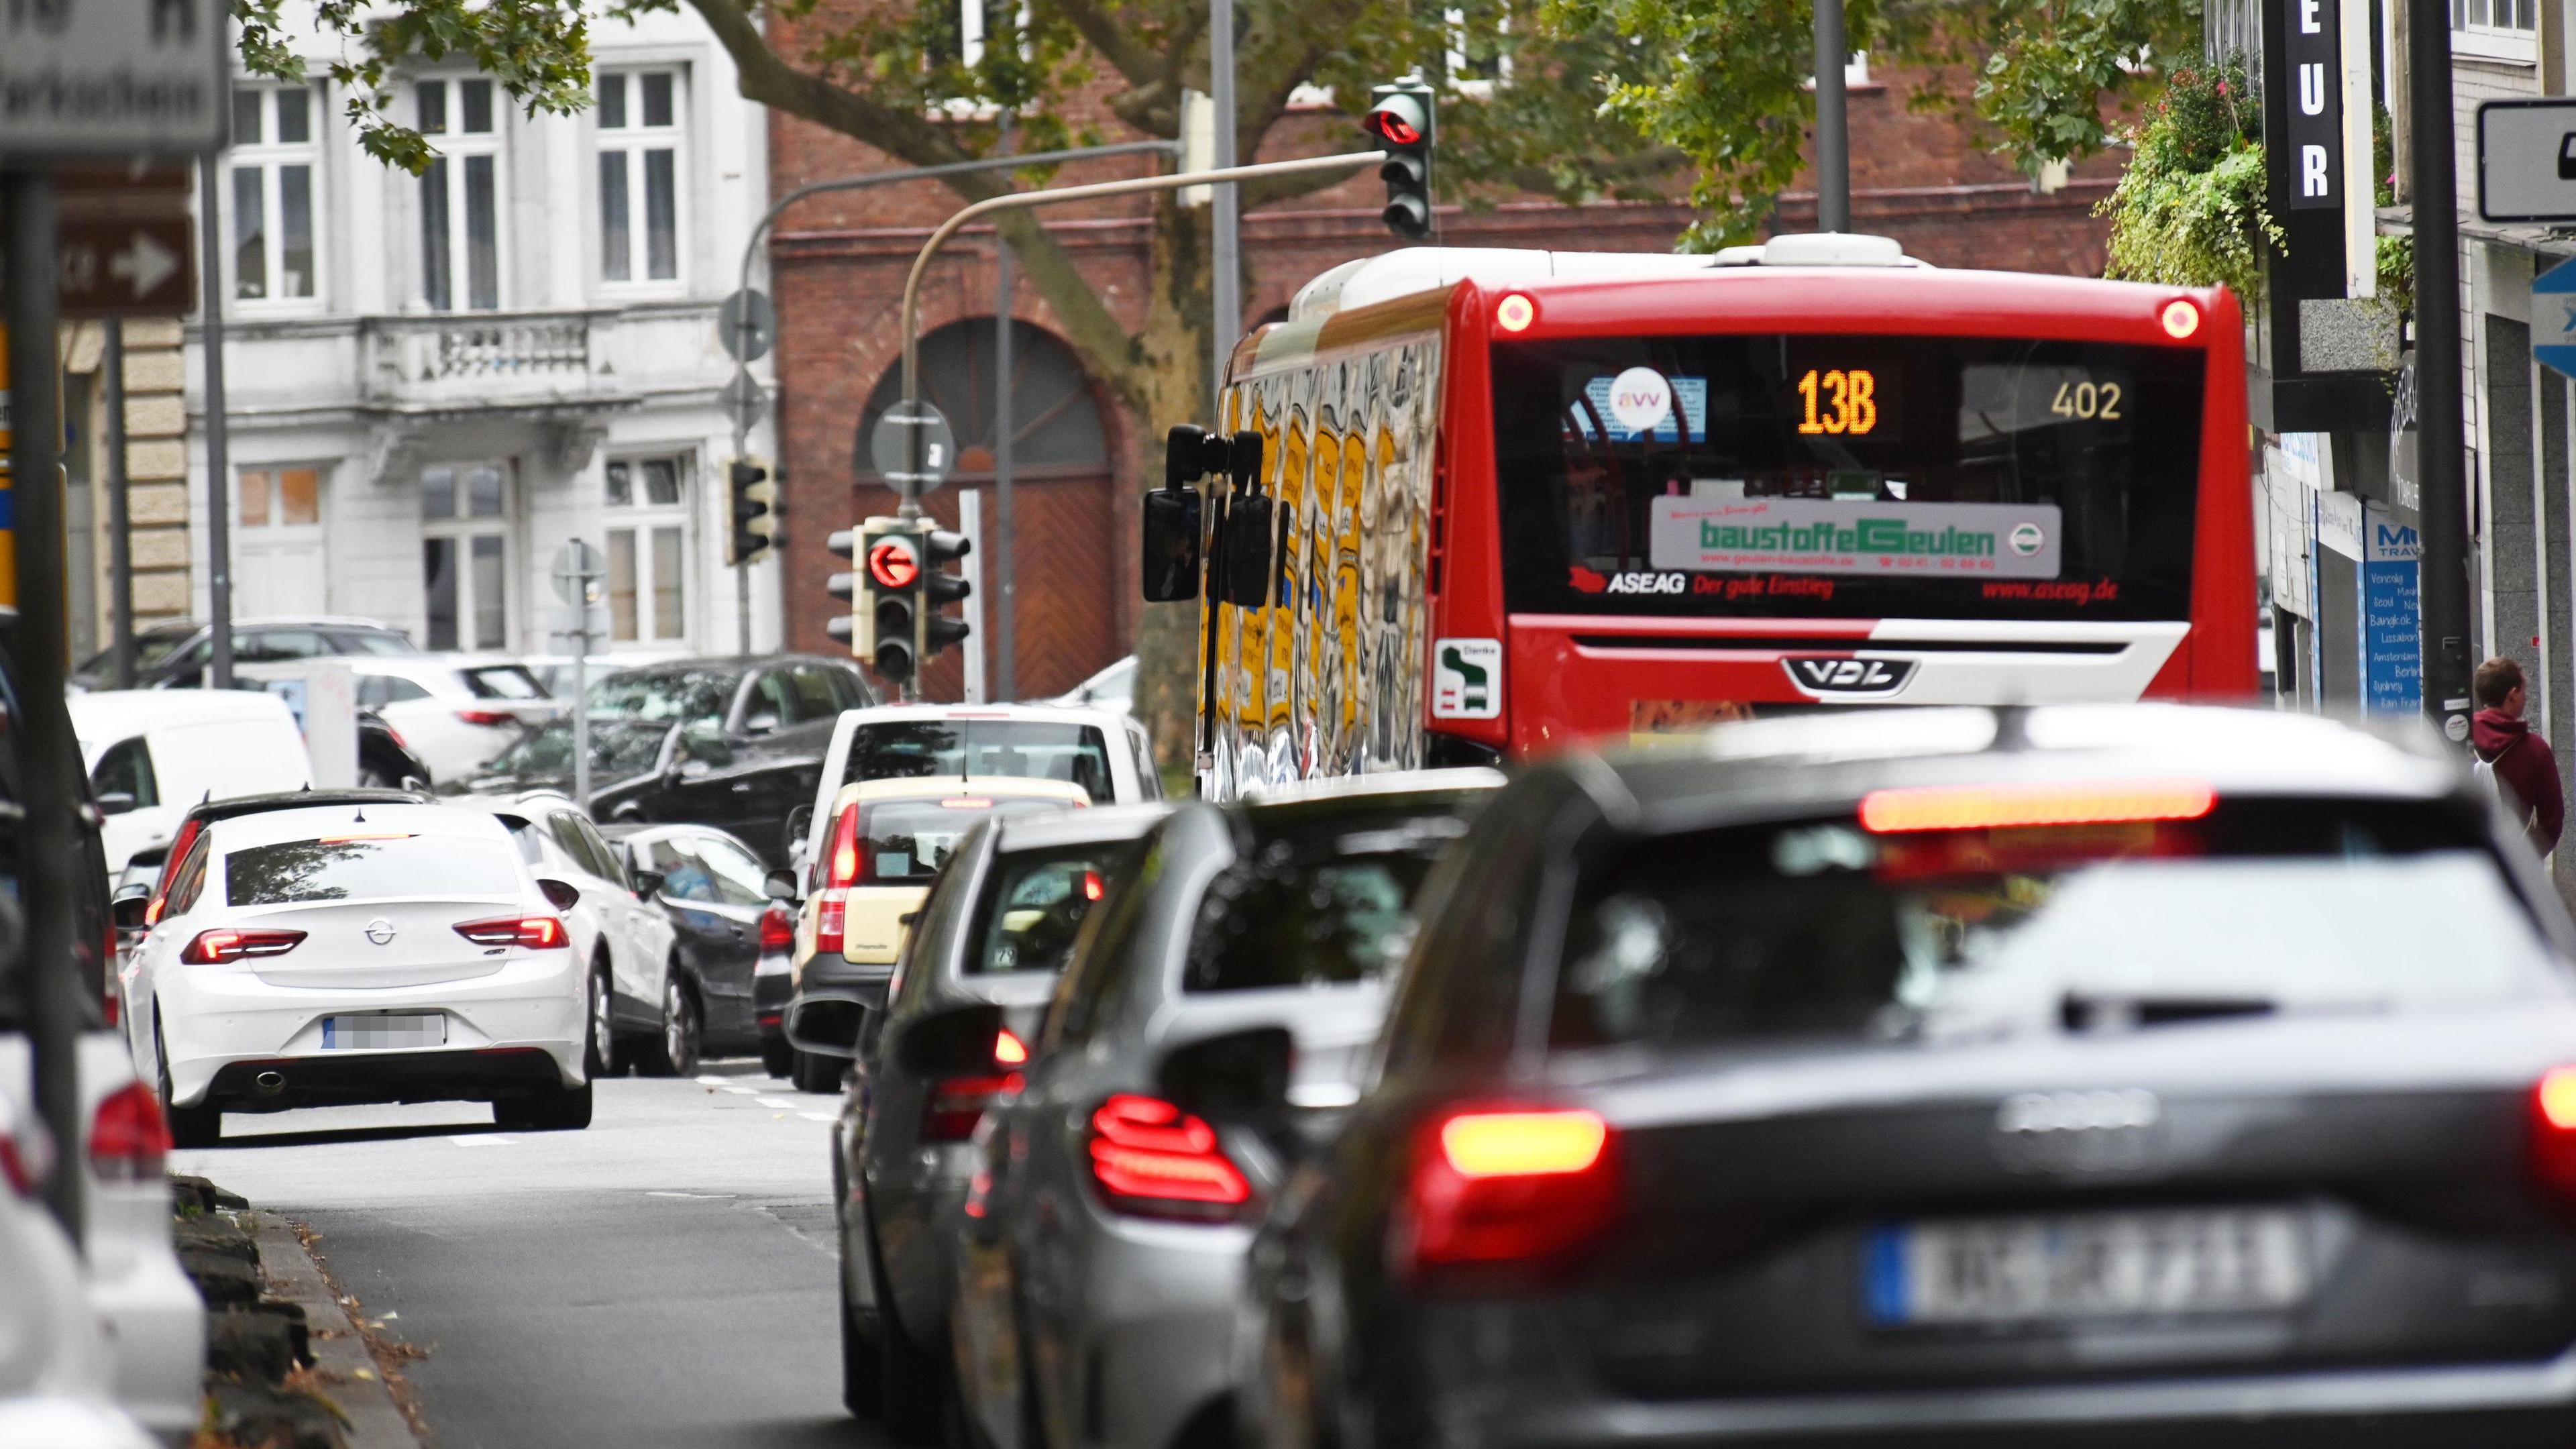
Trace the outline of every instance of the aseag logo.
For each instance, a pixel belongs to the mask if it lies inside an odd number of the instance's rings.
[[[1783,664],[1794,684],[1811,695],[1852,697],[1893,695],[1906,685],[1917,667],[1915,661],[1899,659],[1864,659],[1844,657],[1794,656],[1783,658]]]

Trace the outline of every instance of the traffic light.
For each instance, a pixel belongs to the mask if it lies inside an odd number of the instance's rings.
[[[738,458],[728,464],[731,518],[728,563],[734,565],[752,564],[783,544],[778,488],[765,459]]]
[[[851,609],[830,619],[826,625],[829,637],[851,645],[854,654],[865,657],[867,651],[858,645],[860,605],[865,596],[857,571],[831,573],[827,580],[827,593],[834,598],[851,601]],[[838,558],[857,560],[859,531],[846,529],[832,532],[827,539],[827,549]]]
[[[1387,196],[1381,219],[1393,234],[1418,241],[1430,237],[1432,213],[1431,164],[1435,122],[1435,91],[1416,74],[1372,89],[1372,104],[1363,125],[1376,145],[1388,154],[1380,169]]]
[[[860,564],[853,647],[856,654],[871,661],[881,676],[901,689],[915,679],[921,658],[924,573],[922,545],[923,525],[915,520],[872,516],[859,529],[858,554]]]
[[[918,659],[925,663],[942,651],[963,642],[971,633],[971,626],[965,619],[948,617],[942,612],[945,605],[964,600],[971,594],[972,586],[965,578],[944,571],[946,565],[959,561],[971,550],[972,542],[966,535],[927,527],[920,536],[923,547],[924,596],[918,618],[920,629]]]

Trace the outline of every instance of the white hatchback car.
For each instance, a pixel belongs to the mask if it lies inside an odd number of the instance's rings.
[[[158,1082],[174,1140],[187,1147],[218,1140],[223,1112],[371,1102],[488,1100],[503,1127],[526,1130],[582,1128],[591,1120],[588,976],[562,915],[580,901],[578,888],[533,871],[492,814],[420,803],[281,811],[211,822],[176,870],[160,916],[130,955],[125,1024],[140,1069]]]
[[[463,780],[519,740],[525,730],[565,713],[567,702],[553,699],[524,663],[506,657],[465,655],[363,656],[346,661],[356,677],[357,704],[376,711],[430,770],[433,785]]]

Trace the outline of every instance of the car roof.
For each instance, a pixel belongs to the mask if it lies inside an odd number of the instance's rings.
[[[487,812],[426,804],[377,804],[360,807],[326,807],[276,812],[216,822],[210,829],[221,834],[226,849],[311,839],[328,834],[363,835],[377,833],[505,840],[500,822]]]
[[[871,705],[843,712],[843,721],[857,717],[860,723],[891,722],[931,719],[986,720],[1019,720],[1060,723],[1075,723],[1118,729],[1127,716],[1097,707],[1047,704],[934,704]]]
[[[263,690],[97,690],[68,697],[67,703],[76,736],[92,738],[127,734],[173,724],[266,719],[276,719],[292,725],[292,716],[281,699]]]
[[[1160,803],[1087,808],[1060,812],[1036,812],[1001,816],[994,827],[1000,833],[994,848],[1005,853],[1017,851],[1140,839],[1154,824],[1171,814],[1173,805]]]
[[[2419,731],[2400,725],[2356,725],[2294,712],[2178,704],[1851,710],[1732,724],[1603,757],[1574,756],[1551,768],[1571,773],[1609,816],[1642,831],[1681,829],[1728,818],[1763,819],[1809,810],[1849,808],[1870,789],[1912,785],[2181,776],[2204,782],[2222,794],[2438,800],[2467,788],[2466,776]]]
[[[186,818],[203,822],[285,810],[341,805],[353,806],[433,803],[426,793],[392,789],[363,787],[315,789],[309,787],[304,790],[204,800],[191,807]]]
[[[935,798],[961,795],[1019,799],[1056,799],[1087,807],[1092,797],[1083,787],[1067,782],[1029,777],[986,775],[982,776],[890,777],[845,784],[835,796],[831,810],[835,814],[852,802],[874,802],[893,799]]]

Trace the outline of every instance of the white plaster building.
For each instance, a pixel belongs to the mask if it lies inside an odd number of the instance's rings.
[[[235,615],[309,612],[371,616],[406,628],[423,647],[547,652],[553,554],[575,536],[609,555],[612,650],[737,650],[736,571],[725,564],[731,419],[718,398],[734,367],[717,340],[717,307],[736,282],[743,241],[767,202],[765,112],[738,95],[733,64],[692,12],[594,25],[595,105],[577,117],[525,116],[496,83],[461,66],[419,66],[406,74],[392,114],[424,131],[442,158],[417,178],[362,153],[334,87],[239,80],[219,218],[226,274],[207,289],[225,305]],[[188,330],[193,607],[207,609],[203,329]],[[779,635],[775,562],[753,569],[752,648],[773,648]],[[765,421],[748,451],[772,454]]]

